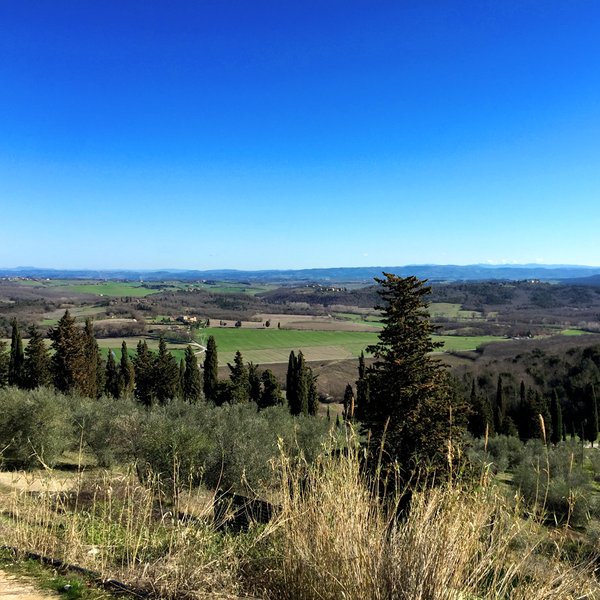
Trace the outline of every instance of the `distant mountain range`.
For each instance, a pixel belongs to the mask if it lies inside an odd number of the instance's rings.
[[[513,280],[536,279],[547,281],[559,281],[566,284],[591,285],[600,285],[600,267],[572,265],[544,265],[536,264],[514,265],[499,265],[477,264],[464,266],[454,265],[416,265],[380,267],[348,267],[292,270],[259,270],[255,271],[235,270],[184,270],[172,269],[150,270],[83,270],[51,269],[31,267],[0,268],[0,277],[25,277],[59,279],[98,279],[160,281],[169,279],[190,280],[201,280],[275,282],[318,281],[372,282],[373,277],[380,277],[383,271],[393,273],[403,277],[414,275],[422,279],[427,279],[432,283],[453,282],[462,281],[467,282],[497,280]]]

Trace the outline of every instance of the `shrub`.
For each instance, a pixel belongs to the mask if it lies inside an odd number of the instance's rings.
[[[9,467],[14,468],[29,469],[42,463],[52,467],[63,452],[73,445],[72,422],[68,398],[47,388],[41,388],[31,391],[20,390],[14,387],[0,389],[0,449],[4,449],[3,456]]]

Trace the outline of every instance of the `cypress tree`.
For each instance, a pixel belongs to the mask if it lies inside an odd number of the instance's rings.
[[[302,351],[299,351],[296,358],[295,371],[295,394],[297,405],[300,411],[298,414],[302,414],[306,416],[309,414],[309,398],[308,375]]]
[[[185,366],[183,390],[183,397],[187,402],[194,404],[200,401],[202,396],[202,385],[200,373],[197,360],[192,347],[188,345],[185,352]]]
[[[204,363],[204,367],[203,386],[205,398],[209,401],[213,402],[217,402],[218,378],[218,358],[216,342],[214,336],[210,335],[208,339]]]
[[[362,352],[359,358],[358,379],[355,383],[356,387],[356,401],[355,414],[357,419],[362,420],[369,414],[369,383],[367,378],[365,362],[364,361],[364,352]]]
[[[258,405],[260,404],[262,392],[261,382],[261,378],[258,369],[258,365],[254,365],[251,361],[248,365],[249,396],[249,400],[256,403]]]
[[[161,333],[159,343],[159,349],[154,366],[153,374],[155,395],[159,403],[163,404],[169,400],[175,398],[177,394],[179,383],[179,368],[177,362],[173,356],[167,349],[166,341]]]
[[[13,386],[24,387],[24,354],[22,340],[17,320],[15,317],[12,322],[12,334],[8,372],[8,384]]]
[[[183,393],[185,381],[185,358],[181,358],[179,364],[179,374],[177,386],[177,394],[176,392],[177,397],[183,397]]]
[[[347,384],[344,393],[343,401],[344,411],[343,416],[345,420],[351,420],[353,416],[351,413],[352,406],[354,398],[354,395],[351,384]]]
[[[473,380],[469,402],[471,410],[469,415],[468,426],[468,430],[476,437],[484,437],[487,429],[488,435],[493,436],[495,432],[493,411],[490,403],[487,397],[476,393],[475,380]]]
[[[319,405],[320,407],[319,396],[316,381],[317,377],[313,375],[312,369],[310,367],[306,367],[306,376],[308,391],[308,411],[309,415],[316,416],[318,415]]]
[[[75,320],[67,309],[56,327],[49,331],[49,337],[52,341],[51,347],[55,351],[51,358],[51,370],[54,386],[59,392],[68,393],[75,391],[84,394],[86,390],[87,378],[86,369],[86,360],[83,337],[77,329]]]
[[[121,391],[124,396],[129,397],[133,392],[135,384],[135,371],[134,366],[129,358],[127,344],[123,339],[121,353],[120,368],[119,370]]]
[[[551,440],[554,445],[558,444],[563,434],[562,412],[556,389],[554,388],[551,403],[552,436]]]
[[[231,383],[230,392],[230,397],[229,402],[232,404],[241,404],[249,402],[250,398],[250,385],[248,373],[243,361],[243,357],[240,351],[237,351],[234,360],[234,365],[228,364],[230,371],[230,379]]]
[[[495,429],[498,434],[506,434],[504,424],[506,413],[505,399],[501,375],[498,378],[497,386],[496,401],[494,413],[494,421]]]
[[[585,429],[585,439],[590,442],[592,447],[597,439],[599,426],[598,419],[598,410],[594,386],[592,384],[590,392],[587,396],[587,404],[586,417],[587,423]]]
[[[9,354],[7,350],[7,346],[6,342],[0,340],[0,388],[6,386],[8,378],[8,374]]]
[[[150,406],[155,396],[153,371],[154,371],[155,356],[148,348],[145,340],[138,341],[136,356],[134,360],[135,378],[136,384],[134,394],[137,400],[145,406]]]
[[[44,386],[49,386],[51,382],[50,367],[50,355],[42,337],[35,325],[32,325],[29,329],[30,340],[25,350],[24,373],[25,388],[34,389]]]
[[[84,389],[81,390],[82,394],[91,398],[96,398],[100,396],[103,390],[97,388],[98,380],[97,374],[98,362],[98,357],[99,347],[94,335],[92,320],[88,317],[85,322],[82,341],[84,354],[84,368],[85,376]]]
[[[289,409],[292,415],[297,415],[301,413],[301,408],[298,402],[296,384],[296,359],[293,349],[290,353],[288,361],[288,367],[286,377],[286,396]]]
[[[114,355],[114,354],[110,348],[108,351],[108,357],[106,367],[106,372],[105,393],[113,398],[118,399],[121,392],[119,375]]]
[[[259,408],[266,408],[272,406],[283,406],[284,402],[284,398],[282,393],[279,382],[273,373],[270,369],[266,369],[262,374],[261,378],[263,386],[263,391],[260,398]]]
[[[96,362],[96,388],[100,396],[105,389],[106,377],[106,362],[104,358],[100,349],[98,347]]]

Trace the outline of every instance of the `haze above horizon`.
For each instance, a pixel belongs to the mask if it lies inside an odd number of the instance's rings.
[[[0,4],[0,199],[4,240],[0,263],[9,266],[29,264],[65,269],[218,269],[260,270],[397,265],[548,264],[598,265],[600,168],[599,57],[600,5],[591,1],[502,3],[305,1],[296,3],[223,1],[218,3],[95,0],[46,3],[30,0],[9,0]]]

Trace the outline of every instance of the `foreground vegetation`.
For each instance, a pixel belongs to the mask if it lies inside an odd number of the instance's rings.
[[[250,595],[266,599],[388,599],[497,598],[524,599],[597,597],[598,589],[590,559],[567,552],[569,542],[566,530],[546,533],[538,518],[532,518],[519,501],[509,503],[484,473],[474,482],[453,471],[442,486],[419,485],[407,505],[401,489],[381,496],[363,459],[364,451],[351,428],[341,435],[328,437],[313,461],[281,442],[277,457],[270,465],[272,477],[268,492],[275,507],[274,518],[266,525],[251,524],[246,533],[234,533],[213,520],[215,497],[192,489],[170,501],[164,496],[168,487],[156,473],[148,476],[142,486],[133,472],[80,474],[71,481],[72,494],[25,494],[16,491],[2,494],[1,534],[6,543],[25,550],[31,549],[100,572],[167,599]]]

